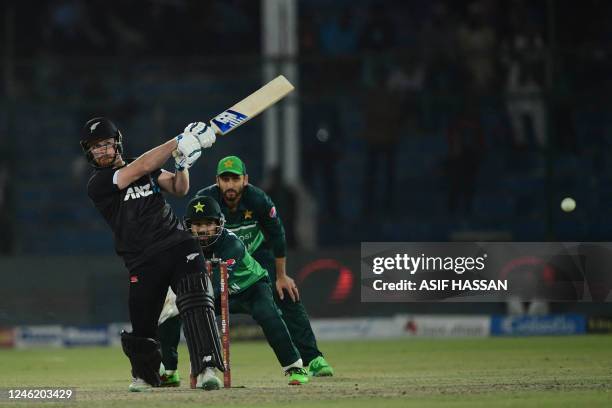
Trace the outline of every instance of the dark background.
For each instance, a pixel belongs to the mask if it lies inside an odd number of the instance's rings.
[[[342,251],[333,258],[356,269],[361,241],[443,241],[466,240],[538,241],[607,241],[612,234],[612,175],[608,157],[612,135],[611,86],[612,3],[605,1],[445,1],[303,0],[298,2],[299,53],[294,59],[280,58],[276,62],[296,61],[300,72],[297,80],[301,160],[299,184],[277,186],[263,165],[262,121],[257,118],[207,151],[191,172],[193,191],[213,182],[215,163],[223,156],[236,153],[247,163],[252,183],[272,190],[291,239],[291,258],[316,260],[326,251]],[[0,322],[108,321],[125,319],[125,294],[116,290],[127,287],[125,270],[113,253],[111,233],[86,197],[85,187],[89,172],[78,145],[80,126],[94,114],[112,117],[125,135],[127,156],[135,156],[179,133],[191,121],[208,119],[262,85],[264,58],[261,51],[261,14],[259,1],[125,1],[121,2],[57,0],[44,2],[2,1],[0,114],[0,273],[7,296],[0,306]],[[325,315],[324,309],[346,314],[342,307],[317,309],[324,294],[308,293],[309,281],[303,283],[312,315]],[[290,209],[308,201],[315,210],[298,221]],[[403,304],[396,309],[411,311],[436,311],[436,305]],[[559,201],[569,195],[577,201],[576,211],[563,213]],[[187,200],[172,200],[173,207],[180,216]],[[49,305],[60,305],[63,311],[49,316]],[[352,310],[367,313],[354,297]],[[296,277],[300,267],[293,264],[288,273]],[[375,313],[392,313],[382,305]],[[568,304],[558,304],[555,310],[567,310]],[[315,231],[305,239],[304,230]]]

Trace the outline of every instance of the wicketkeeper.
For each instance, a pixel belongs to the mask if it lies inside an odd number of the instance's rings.
[[[218,203],[212,197],[194,197],[187,206],[185,218],[185,225],[199,241],[206,259],[216,259],[227,262],[229,297],[229,312],[248,314],[260,325],[269,344],[273,350],[285,374],[289,376],[289,385],[300,385],[308,382],[308,373],[303,367],[302,359],[292,340],[281,314],[273,299],[272,290],[267,273],[248,252],[240,239],[233,233],[225,229],[225,218]],[[208,368],[202,381],[198,381],[197,387],[208,390],[220,388],[221,382],[215,375],[213,370]],[[213,286],[217,292],[219,289],[219,269],[215,268],[213,274]],[[216,310],[220,311],[219,296],[217,296]]]

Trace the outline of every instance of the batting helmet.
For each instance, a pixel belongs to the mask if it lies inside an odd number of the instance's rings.
[[[123,150],[123,138],[121,133],[114,123],[108,119],[103,117],[97,117],[87,121],[82,130],[80,144],[89,164],[96,168],[102,168],[111,166],[114,162],[118,155],[122,154]],[[110,165],[106,166],[100,166],[96,161],[92,152],[92,146],[96,141],[112,138],[115,140],[115,155]]]

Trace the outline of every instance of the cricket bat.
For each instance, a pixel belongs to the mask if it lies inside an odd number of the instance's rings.
[[[280,75],[253,93],[223,112],[213,118],[210,122],[214,130],[217,135],[224,135],[234,130],[243,124],[250,120],[294,90],[294,87],[284,76]]]

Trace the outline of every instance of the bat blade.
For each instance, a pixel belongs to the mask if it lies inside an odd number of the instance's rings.
[[[284,76],[280,75],[253,93],[223,112],[213,118],[210,122],[213,128],[218,135],[224,135],[234,130],[251,119],[255,117],[294,90],[294,87]]]

